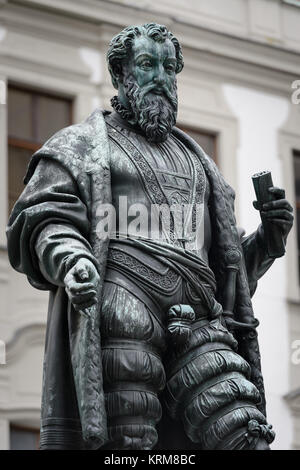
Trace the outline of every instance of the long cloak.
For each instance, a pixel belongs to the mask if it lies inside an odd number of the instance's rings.
[[[109,154],[109,141],[105,121],[105,113],[97,109],[86,121],[59,131],[32,157],[24,182],[26,187],[14,207],[7,226],[8,252],[11,264],[18,271],[26,274],[30,283],[36,288],[50,290],[43,376],[41,430],[40,448],[45,449],[69,449],[100,448],[107,440],[107,428],[102,376],[100,325],[101,298],[109,240],[97,237],[97,206],[111,203],[111,192]],[[210,183],[212,193],[210,203],[213,236],[210,263],[217,280],[217,300],[222,304],[226,282],[227,257],[229,250],[237,250],[242,254],[239,266],[236,285],[235,318],[242,323],[255,324],[251,298],[256,288],[258,279],[273,262],[266,255],[263,238],[259,230],[241,242],[234,214],[234,191],[225,181],[214,163],[190,137],[175,127],[172,132],[199,157]],[[81,256],[89,258],[96,266],[100,275],[98,302],[93,311],[93,316],[87,317],[75,311],[69,301],[63,285],[63,277]],[[265,413],[264,390],[256,330],[252,330],[239,336],[239,353],[251,364],[252,380],[259,390],[262,398],[260,408]],[[35,244],[40,233],[43,233],[40,250],[45,256],[38,260]]]

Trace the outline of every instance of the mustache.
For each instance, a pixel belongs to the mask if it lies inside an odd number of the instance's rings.
[[[169,100],[173,107],[177,109],[177,100],[176,95],[172,94],[169,88],[164,85],[158,86],[155,84],[149,84],[140,89],[138,94],[136,103],[139,107],[141,106],[145,96],[152,91],[158,91],[162,94],[165,95],[168,100]]]
[[[139,87],[134,81],[128,80],[126,88],[127,88],[127,94],[128,98],[134,102],[136,107],[140,109],[142,108],[143,102],[146,95],[153,91],[159,91],[161,95],[165,95],[165,96],[171,104],[174,110],[177,111],[178,102],[177,98],[176,87],[175,85],[173,93],[165,84],[159,86],[154,83],[150,83],[147,85],[142,86],[144,87]]]

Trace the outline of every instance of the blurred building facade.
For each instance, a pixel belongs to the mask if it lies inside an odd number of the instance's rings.
[[[105,53],[111,37],[128,25],[154,21],[164,24],[178,37],[183,47],[185,67],[178,77],[179,107],[178,124],[199,141],[215,159],[224,176],[237,192],[236,213],[238,222],[249,234],[259,225],[259,216],[252,206],[254,196],[251,175],[266,168],[272,171],[274,184],[285,188],[287,197],[296,208],[300,208],[300,108],[296,81],[300,79],[300,2],[275,0],[163,0],[155,2],[144,0],[0,0],[0,340],[6,344],[6,364],[0,364],[0,449],[37,447],[43,357],[48,295],[31,287],[24,276],[12,270],[7,259],[5,231],[9,210],[22,188],[21,181],[30,155],[55,131],[71,123],[83,120],[95,107],[110,108],[110,98],[115,94],[106,68]],[[259,333],[268,407],[268,418],[278,435],[272,449],[300,449],[300,304],[297,220],[288,241],[287,255],[276,262],[260,282],[253,300],[256,315],[260,322]]]

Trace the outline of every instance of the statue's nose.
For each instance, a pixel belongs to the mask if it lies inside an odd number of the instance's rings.
[[[155,77],[154,78],[153,80],[156,85],[160,85],[160,86],[164,85],[165,82],[163,77],[160,75]]]

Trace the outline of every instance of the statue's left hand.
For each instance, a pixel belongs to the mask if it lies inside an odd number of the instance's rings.
[[[274,195],[276,199],[270,202],[263,204],[261,214],[262,218],[268,219],[272,224],[275,230],[279,230],[285,241],[292,227],[294,218],[293,215],[293,209],[291,205],[285,198],[285,190],[277,187],[272,187],[267,190]],[[256,209],[258,209],[257,203],[255,200],[253,204]]]

